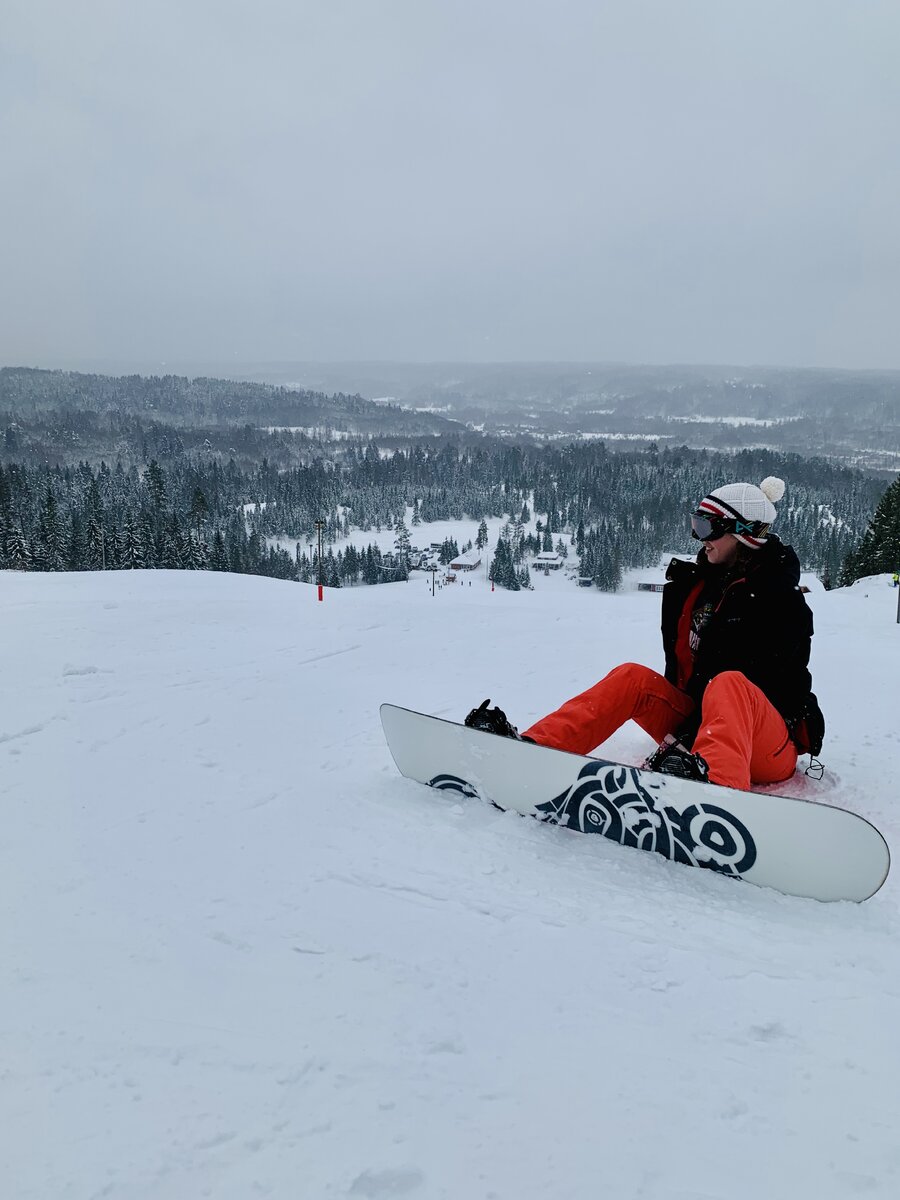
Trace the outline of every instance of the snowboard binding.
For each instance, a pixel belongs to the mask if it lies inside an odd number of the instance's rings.
[[[709,765],[700,755],[690,751],[672,735],[668,734],[656,749],[643,764],[643,768],[649,770],[699,782],[708,782]]]
[[[466,717],[464,722],[465,726],[516,740],[521,740],[516,727],[511,724],[506,715],[499,707],[490,708],[490,699],[485,699],[481,705],[471,711]]]

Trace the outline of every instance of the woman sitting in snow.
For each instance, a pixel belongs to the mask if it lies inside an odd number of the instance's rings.
[[[665,657],[665,676],[637,663],[625,663],[525,731],[522,739],[585,755],[603,742],[630,718],[661,744],[645,764],[646,768],[741,789],[784,781],[794,773],[799,752],[818,753],[825,724],[812,693],[808,666],[813,628],[812,616],[799,585],[800,567],[796,553],[768,531],[777,514],[774,505],[784,495],[784,481],[770,476],[759,487],[746,483],[729,484],[706,495],[691,518],[692,536],[703,543],[694,563],[673,558],[668,568],[662,603],[662,634]],[[466,718],[466,725],[513,737],[519,736],[500,709],[489,709],[487,700]]]

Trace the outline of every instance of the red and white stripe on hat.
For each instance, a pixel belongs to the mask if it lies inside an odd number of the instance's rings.
[[[713,496],[709,495],[700,502],[697,511],[711,517],[715,517],[736,522],[736,526],[733,535],[738,541],[752,549],[757,549],[765,544],[766,536],[755,536],[748,531],[753,527],[754,522],[749,522],[739,513],[724,502]]]

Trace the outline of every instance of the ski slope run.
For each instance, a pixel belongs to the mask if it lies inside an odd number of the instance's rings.
[[[660,666],[658,595],[628,591],[611,597],[541,577],[534,593],[491,592],[483,579],[431,593],[430,580],[334,592],[254,578],[172,572],[0,576],[2,886],[3,1193],[18,1200],[178,1200],[200,1196],[471,1200],[735,1200],[900,1195],[900,1144],[896,1129],[900,924],[897,871],[868,904],[818,904],[751,887],[425,789],[398,776],[382,737],[377,708],[385,700],[456,719],[488,695],[522,727],[624,659]],[[829,724],[822,781],[796,776],[784,791],[841,804],[873,820],[894,848],[898,843],[900,629],[886,578],[836,592],[815,591],[814,682]],[[649,750],[645,735],[629,725],[604,750],[634,764]]]

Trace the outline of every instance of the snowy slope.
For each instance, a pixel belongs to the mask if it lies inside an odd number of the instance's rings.
[[[522,726],[627,658],[660,665],[658,594],[602,595],[541,577],[535,593],[492,593],[482,578],[432,594],[429,581],[326,593],[258,578],[149,572],[63,575],[2,575],[0,754],[2,931],[2,1194],[21,1200],[186,1200],[201,1196],[463,1200],[726,1200],[900,1195],[896,1097],[900,1075],[898,870],[869,904],[821,905],[735,884],[646,855],[434,794],[398,776],[381,737],[377,705],[384,699],[455,718],[489,695]],[[900,846],[897,593],[879,578],[836,593],[815,592],[814,681],[830,726],[821,783],[799,776],[782,790],[842,803],[877,822],[893,847]],[[628,726],[606,748],[635,762],[649,749],[645,734]]]

